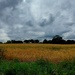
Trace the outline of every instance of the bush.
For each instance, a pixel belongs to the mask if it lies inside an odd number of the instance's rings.
[[[0,59],[1,61],[4,57],[4,50],[2,49],[0,49]]]

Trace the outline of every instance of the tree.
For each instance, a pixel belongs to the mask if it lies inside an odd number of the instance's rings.
[[[61,36],[57,35],[55,35],[52,40],[52,44],[53,43],[59,44],[62,43],[63,40]]]
[[[44,38],[43,43],[47,43],[49,42],[45,39]]]
[[[5,43],[8,44],[12,43],[11,40],[9,40]]]
[[[29,40],[30,43],[34,43],[34,40],[32,39]]]
[[[39,43],[39,40],[35,40],[35,43]]]
[[[0,42],[1,45],[3,43],[1,42]]]
[[[24,40],[24,43],[29,43],[31,41],[27,40]]]

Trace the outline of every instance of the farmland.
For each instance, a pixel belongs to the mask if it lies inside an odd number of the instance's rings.
[[[4,52],[3,53],[3,54],[2,57],[3,55],[2,61],[0,58],[0,75],[75,75],[75,45],[64,45],[48,44],[1,44],[0,47],[0,51]]]
[[[75,59],[75,45],[63,45],[49,44],[1,44],[0,47],[3,51],[4,49],[4,55],[5,59],[9,60],[18,59],[20,61],[27,61],[25,62],[35,61],[41,59],[47,60],[53,62],[57,63],[63,61],[67,60],[71,60]]]

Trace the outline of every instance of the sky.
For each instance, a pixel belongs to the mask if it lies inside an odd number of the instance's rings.
[[[0,0],[0,41],[3,41],[4,42],[8,40],[17,40],[34,39],[40,39],[38,40],[47,39],[51,39],[53,36],[58,35],[62,36],[65,39],[75,39],[75,0]]]

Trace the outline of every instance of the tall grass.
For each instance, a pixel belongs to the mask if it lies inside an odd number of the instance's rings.
[[[0,60],[4,59],[5,55],[4,57],[4,53],[5,49],[4,51],[1,47],[0,50]]]
[[[75,61],[66,61],[56,64],[46,61],[42,60],[37,60],[39,61],[31,62],[18,62],[10,61],[12,62],[8,61],[1,61],[0,66],[0,75],[75,75]]]

